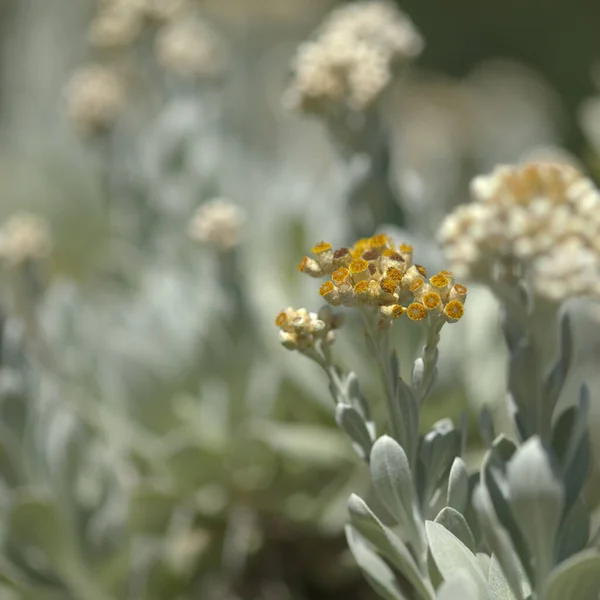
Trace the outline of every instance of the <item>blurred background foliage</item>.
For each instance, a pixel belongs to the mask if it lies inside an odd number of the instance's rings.
[[[227,66],[218,78],[191,84],[157,73],[146,38],[133,53],[140,70],[125,70],[133,89],[125,117],[109,138],[81,140],[69,123],[66,90],[74,72],[97,57],[85,38],[98,6],[91,0],[4,0],[0,4],[0,222],[25,209],[46,218],[53,242],[52,253],[33,269],[2,269],[2,340],[0,352],[0,577],[3,598],[106,600],[112,598],[234,600],[372,598],[347,553],[342,535],[349,491],[367,495],[367,475],[335,426],[325,382],[312,366],[286,354],[277,341],[273,315],[289,304],[317,308],[317,288],[294,270],[299,258],[320,238],[341,245],[354,241],[349,186],[359,165],[341,160],[325,128],[318,121],[286,112],[280,105],[294,51],[335,3],[327,0],[201,0],[196,3],[225,46]],[[427,46],[409,73],[395,84],[382,108],[393,151],[392,172],[399,189],[407,225],[391,222],[380,224],[412,244],[426,267],[444,266],[432,236],[447,210],[467,199],[469,178],[501,162],[532,156],[561,156],[599,175],[600,117],[591,99],[598,93],[600,4],[591,1],[409,0],[401,5],[423,35]],[[485,289],[470,292],[466,321],[444,333],[440,379],[430,406],[429,423],[467,408],[472,426],[483,403],[503,417],[504,353],[497,329],[496,306]],[[240,224],[233,250],[191,240],[187,231],[195,210],[216,198],[227,198],[239,210]],[[335,347],[342,361],[357,370],[367,396],[379,395],[358,328],[347,327]],[[596,309],[575,305],[579,331],[579,376],[594,374],[599,352]],[[412,355],[420,341],[415,330],[398,326],[399,352]],[[472,456],[477,456],[478,440],[473,436]]]

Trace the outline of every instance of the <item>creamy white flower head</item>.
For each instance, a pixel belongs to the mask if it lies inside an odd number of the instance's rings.
[[[572,296],[587,295],[600,296],[600,193],[591,181],[572,165],[540,162],[513,167],[503,166],[497,168],[489,175],[476,177],[471,184],[472,204],[460,206],[446,218],[439,231],[439,238],[450,262],[452,271],[464,277],[487,282],[517,275],[530,282],[537,296],[558,302]]]
[[[67,110],[69,119],[76,130],[84,134],[93,134],[103,132],[112,128],[126,105],[126,94],[124,82],[114,70],[100,65],[89,65],[75,72],[68,83],[66,89]]]
[[[222,251],[229,251],[236,247],[241,241],[242,228],[245,220],[245,215],[240,207],[225,199],[216,198],[201,205],[196,211],[188,225],[188,234],[193,240],[214,245]]]
[[[225,51],[222,40],[211,26],[203,20],[195,16],[185,15],[165,25],[157,35],[156,42],[156,54],[159,64],[164,68],[181,76],[191,78],[208,78],[221,75],[226,67]]]
[[[279,313],[275,320],[275,324],[279,327],[279,338],[282,345],[287,349],[305,351],[313,347],[316,341],[320,340],[323,345],[331,345],[335,340],[335,330],[342,325],[342,320],[333,313],[325,315],[309,312],[304,308],[296,309],[289,307]]]
[[[409,19],[390,2],[383,0],[373,0],[352,3],[334,10],[317,31],[313,39],[300,45],[293,63],[294,77],[284,97],[284,102],[288,107],[305,112],[324,115],[343,109],[360,112],[366,110],[378,99],[394,78],[397,68],[418,55],[423,47],[423,40]]]
[[[143,22],[143,0],[113,0],[102,3],[99,10],[90,25],[88,32],[88,41],[93,47],[104,48],[115,48],[128,46],[135,41],[141,31]]]
[[[46,221],[38,216],[24,212],[11,215],[0,227],[0,262],[12,267],[21,265],[26,262],[45,258],[49,253],[52,247],[51,236]]]

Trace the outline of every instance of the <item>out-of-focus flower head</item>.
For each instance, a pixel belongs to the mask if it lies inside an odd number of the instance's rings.
[[[300,45],[293,63],[293,79],[284,97],[284,103],[291,108],[303,112],[327,116],[345,109],[356,112],[364,111],[374,104],[392,81],[398,68],[417,56],[423,48],[423,40],[409,18],[391,3],[385,0],[358,1],[333,10],[315,34],[313,39]]]
[[[182,14],[190,9],[190,0],[143,0],[144,5],[143,9],[146,17],[152,20],[160,22],[169,21],[182,15]]]
[[[335,330],[341,326],[342,322],[340,317],[327,308],[318,313],[310,312],[303,308],[296,309],[289,307],[278,314],[274,322],[279,328],[280,341],[284,347],[290,350],[306,351],[312,348],[317,340],[326,345],[331,345],[335,340]]]
[[[51,236],[46,221],[35,215],[23,212],[12,215],[5,222],[0,225],[0,264],[5,264],[10,267],[17,267],[29,261],[41,260],[48,255],[52,247]]]
[[[403,244],[397,245],[386,235],[380,234],[372,237],[359,240],[350,248],[333,249],[330,243],[321,242],[312,248],[312,257],[304,256],[299,265],[299,270],[313,277],[331,276],[320,288],[320,294],[327,303],[334,306],[373,308],[379,312],[382,324],[395,320],[405,314],[412,321],[436,321],[457,322],[463,315],[467,290],[465,286],[454,282],[452,274],[448,271],[442,271],[429,278],[424,267],[412,262],[413,247]]]
[[[218,198],[202,204],[196,211],[188,225],[188,234],[194,241],[215,245],[220,251],[229,251],[235,248],[241,242],[242,229],[245,219],[245,215],[240,207],[227,200]]]
[[[600,194],[592,182],[575,167],[565,164],[539,162],[516,166],[499,166],[489,175],[476,177],[471,184],[473,203],[461,206],[446,218],[439,231],[439,237],[452,269],[458,275],[487,283],[503,284],[519,278],[529,283],[537,296],[557,303],[572,296],[589,295],[600,296]]]
[[[126,92],[124,82],[115,70],[101,65],[93,64],[77,70],[72,76],[66,88],[67,111],[69,120],[77,131],[85,135],[91,135],[105,132],[113,127],[124,108],[126,103]]]
[[[164,26],[158,33],[156,39],[156,52],[157,60],[164,69],[184,77],[194,79],[211,78],[221,75],[226,67],[226,55],[223,41],[209,24],[199,17],[186,14]]]
[[[127,47],[137,39],[142,29],[143,23],[143,10],[145,0],[105,0],[100,3],[98,10],[91,23],[88,32],[88,41],[92,47],[104,49],[113,49]]]

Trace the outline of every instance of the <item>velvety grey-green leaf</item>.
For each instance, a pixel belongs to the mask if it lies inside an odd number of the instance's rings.
[[[346,394],[352,405],[363,417],[365,421],[371,421],[369,404],[361,392],[357,376],[353,371],[347,374],[347,375],[344,383]]]
[[[426,529],[430,551],[440,572],[445,580],[450,579],[457,570],[464,569],[477,586],[478,596],[482,599],[488,598],[486,578],[474,554],[457,538],[444,527],[438,523],[426,521]]]
[[[438,590],[435,600],[483,600],[477,584],[470,575],[469,572],[463,569],[459,569],[448,577],[442,584]]]
[[[355,408],[338,402],[336,407],[335,416],[338,425],[350,438],[353,444],[354,449],[362,460],[368,461],[370,456],[372,445],[372,438],[365,420]]]
[[[538,581],[543,581],[553,566],[555,544],[564,504],[564,489],[551,467],[550,460],[538,437],[533,437],[526,441],[510,462],[507,469],[507,479],[510,490],[510,506],[515,519],[526,540],[531,551]]]
[[[454,458],[450,472],[448,482],[447,505],[453,508],[464,515],[467,507],[469,491],[469,478],[466,465],[460,456]]]
[[[556,545],[556,562],[559,563],[571,556],[584,549],[588,542],[590,535],[590,516],[586,505],[582,498],[579,498],[573,505],[561,524],[558,535]]]
[[[363,574],[371,586],[379,596],[385,600],[407,600],[399,588],[395,575],[388,565],[373,551],[352,526],[347,525],[345,529],[347,542],[352,554]]]
[[[434,598],[434,591],[428,580],[420,571],[413,557],[402,541],[376,517],[363,500],[352,493],[348,503],[348,508],[352,524],[359,533],[372,544],[375,549],[411,583],[419,599],[428,600]]]
[[[517,344],[510,354],[509,362],[508,387],[515,405],[523,419],[527,432],[526,438],[536,433],[538,429],[540,420],[539,411],[540,400],[536,376],[539,370],[537,357],[533,347],[524,337]]]
[[[496,436],[495,431],[492,415],[490,410],[488,406],[483,406],[480,412],[479,417],[479,427],[480,433],[486,445],[489,447],[492,443]]]
[[[513,456],[516,452],[516,447],[509,439],[501,444],[494,443],[491,449],[484,458],[481,475],[481,481],[486,491],[486,497],[492,502],[493,512],[499,523],[509,536],[511,544],[518,557],[520,563],[523,567],[529,581],[535,581],[531,560],[531,556],[523,535],[513,515],[508,498],[508,484],[506,480],[506,472],[507,466],[505,460],[507,456]]]
[[[492,555],[488,573],[488,583],[490,591],[490,596],[491,600],[517,600],[505,575],[498,559],[495,555]]]
[[[473,492],[473,505],[478,516],[485,540],[502,568],[509,586],[516,600],[523,600],[530,589],[517,555],[514,551],[510,536],[498,520],[488,491],[484,484],[480,484]]]
[[[435,522],[442,525],[462,542],[471,552],[475,553],[475,544],[473,535],[463,515],[451,507],[446,507],[435,517]]]
[[[544,600],[598,600],[600,592],[600,553],[596,550],[589,550],[580,553],[568,559],[555,568],[550,575],[545,589]]]
[[[411,536],[410,541],[416,549],[420,550],[422,545],[419,533],[419,525],[414,518],[415,498],[411,473],[406,455],[400,445],[389,436],[382,436],[375,442],[371,454],[370,471],[375,491],[379,499],[386,509]]]
[[[561,318],[560,327],[560,345],[559,358],[544,381],[543,390],[544,402],[553,410],[557,403],[565,383],[571,366],[573,355],[573,342],[572,329],[569,316],[565,313]]]
[[[412,466],[416,459],[419,437],[419,407],[418,402],[409,386],[399,377],[395,380],[395,398],[393,414],[393,419],[397,423],[397,427],[402,433],[402,440],[396,440],[402,444],[409,462]]]

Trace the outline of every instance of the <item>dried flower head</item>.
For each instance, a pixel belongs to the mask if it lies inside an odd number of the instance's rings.
[[[159,64],[167,70],[187,78],[211,78],[222,74],[226,66],[225,53],[222,41],[213,28],[200,18],[186,16],[166,24],[159,32],[156,39],[156,54]]]
[[[110,130],[115,124],[125,106],[126,100],[125,86],[123,81],[114,70],[100,65],[90,65],[75,72],[68,83],[66,90],[67,108],[68,116],[75,129],[82,134],[89,135],[101,133]]]
[[[330,115],[342,109],[361,112],[375,103],[394,78],[397,68],[419,55],[423,47],[423,40],[408,17],[396,8],[394,4],[385,0],[357,1],[335,9],[322,24],[311,41],[306,42],[299,47],[293,65],[294,78],[285,96],[285,102],[292,108],[313,114]]]
[[[188,234],[194,240],[215,245],[220,251],[230,251],[240,243],[242,226],[245,220],[245,216],[241,208],[227,200],[218,198],[207,202],[198,207],[188,225]]]
[[[575,295],[600,295],[600,194],[591,181],[571,165],[547,163],[532,163],[514,167],[498,167],[490,175],[474,178],[471,188],[474,203],[460,207],[447,217],[438,234],[454,272],[458,275],[485,282],[507,282],[519,277],[531,283],[534,293],[540,297],[558,302]]]
[[[52,247],[51,236],[46,221],[39,217],[28,213],[17,213],[6,220],[0,227],[0,262],[12,267],[18,266],[30,261],[40,260],[48,255]]]
[[[277,315],[275,322],[280,331],[280,340],[285,349],[306,351],[312,348],[319,339],[322,344],[328,345],[335,341],[334,330],[339,328],[343,322],[332,312],[322,312],[318,313],[308,312],[305,308],[295,309],[290,307]]]

